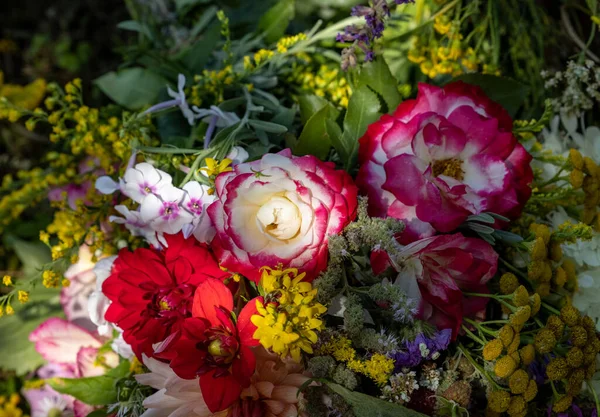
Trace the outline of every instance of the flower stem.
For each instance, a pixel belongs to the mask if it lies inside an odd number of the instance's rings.
[[[465,321],[473,326],[482,332],[487,334],[491,336],[497,337],[498,336],[498,332],[486,328],[479,323],[473,320],[469,319],[465,317],[464,320]]]
[[[485,376],[491,384],[495,386],[496,389],[501,390],[505,390],[505,389],[498,385],[488,374],[473,358],[468,351],[462,344],[463,343],[459,343],[458,347],[461,352],[474,367],[479,371],[481,375]]]
[[[553,314],[560,315],[560,311],[548,304],[544,302],[542,302],[542,306],[548,310],[549,311],[553,313]]]
[[[463,324],[462,328],[469,337],[483,346],[483,345],[487,344],[485,343],[487,342],[481,339],[473,333],[465,326]]]

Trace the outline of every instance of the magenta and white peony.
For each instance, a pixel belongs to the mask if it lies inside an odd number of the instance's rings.
[[[328,236],[339,232],[356,216],[357,202],[357,189],[347,172],[335,169],[331,162],[323,162],[312,156],[296,157],[287,149],[276,154],[266,154],[259,160],[234,166],[232,171],[220,174],[215,181],[216,201],[207,209],[216,229],[216,235],[212,245],[223,267],[244,275],[256,282],[260,276],[260,268],[266,265],[292,267],[307,273],[308,279],[313,279],[327,264],[327,246]]]
[[[517,216],[532,192],[529,186],[534,176],[530,167],[531,156],[512,134],[512,120],[506,111],[487,97],[480,88],[457,81],[442,88],[420,83],[418,98],[403,102],[392,115],[384,115],[378,122],[371,125],[360,141],[360,158],[361,166],[357,179],[358,187],[369,197],[370,215],[389,216],[404,220],[408,226],[400,239],[406,243],[441,232],[453,231],[470,215],[488,211],[511,217]]]

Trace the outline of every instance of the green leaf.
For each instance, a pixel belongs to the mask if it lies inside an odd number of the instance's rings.
[[[105,409],[97,409],[99,410],[95,410],[88,414],[86,417],[106,417],[109,415],[107,410]]]
[[[165,89],[167,83],[162,77],[147,69],[136,67],[122,70],[118,72],[110,72],[96,79],[95,84],[109,97],[117,103],[131,110],[138,110],[145,106],[155,104],[157,98],[160,92]]]
[[[370,396],[362,393],[350,391],[340,385],[333,383],[327,383],[327,386],[334,392],[342,397],[352,408],[354,415],[358,416],[381,417],[426,417],[425,415],[405,407]]]
[[[303,95],[298,98],[298,104],[299,104],[301,120],[302,124],[306,124],[309,119],[316,113],[329,103],[326,99],[315,95]]]
[[[123,360],[114,368],[109,370],[105,375],[108,376],[118,379],[124,378],[128,376],[130,372],[131,363],[127,360]]]
[[[219,41],[221,36],[220,31],[220,26],[216,23],[209,26],[205,33],[193,44],[188,48],[183,51],[177,57],[191,73],[200,73],[207,63],[215,50],[216,46]]]
[[[216,6],[212,6],[205,10],[196,24],[193,27],[190,33],[190,37],[194,37],[201,33],[209,24],[215,17],[217,13],[218,9]]]
[[[339,116],[339,112],[332,104],[328,104],[318,111],[308,120],[303,129],[297,142],[294,147],[294,153],[297,155],[306,155],[311,154],[323,160],[327,157],[331,146],[331,142],[326,124],[327,120],[334,120]]]
[[[278,124],[255,119],[251,119],[247,121],[253,128],[264,131],[264,132],[278,134],[282,134],[288,131],[287,127]]]
[[[47,381],[50,386],[57,391],[64,394],[70,395],[83,402],[89,405],[107,405],[117,402],[117,389],[116,385],[119,379],[104,375],[103,376],[80,378],[54,378]]]
[[[489,98],[503,106],[513,118],[519,109],[523,104],[529,92],[530,88],[510,78],[502,77],[486,74],[463,74],[450,81],[462,80],[467,83],[481,87]]]
[[[30,301],[21,307],[16,306],[16,314],[3,317],[0,321],[0,334],[5,336],[0,338],[0,368],[4,370],[13,370],[18,375],[23,375],[35,369],[44,363],[44,359],[35,351],[35,345],[29,341],[29,334],[49,317],[63,317],[62,307],[59,302],[59,291],[55,289],[47,289],[40,286],[30,292]]]
[[[8,246],[13,248],[17,256],[23,265],[23,271],[25,276],[29,277],[39,271],[44,264],[48,263],[52,261],[50,250],[46,245],[39,241],[35,242],[31,242],[20,239],[12,235],[7,235],[4,240],[4,243]]]
[[[401,101],[401,97],[397,88],[398,81],[393,76],[383,56],[378,56],[375,61],[364,64],[361,70],[358,80],[358,85],[367,85],[384,99],[388,109],[388,113],[394,111]]]
[[[188,9],[188,10],[197,5],[209,3],[210,0],[175,0],[176,11],[179,13],[180,12],[184,9]]]
[[[141,33],[147,37],[148,39],[152,40],[153,38],[152,34],[148,26],[144,25],[137,21],[133,20],[128,20],[130,21],[126,21],[120,22],[117,26],[117,28],[130,31]]]
[[[497,239],[502,241],[508,244],[514,244],[522,242],[524,239],[520,236],[513,233],[501,230],[495,230],[493,234],[493,236]]]
[[[61,393],[70,395],[83,402],[90,405],[108,405],[117,402],[117,385],[120,380],[127,377],[130,373],[130,362],[126,360],[122,360],[118,366],[108,371],[105,375],[93,377],[79,378],[53,378],[47,381],[52,388]]]
[[[344,158],[346,170],[350,170],[355,164],[358,151],[359,140],[365,133],[369,125],[377,121],[380,116],[381,103],[375,94],[367,86],[363,85],[354,91],[349,101],[348,108],[343,124],[344,130],[340,140],[336,149],[340,155]]]
[[[289,24],[295,15],[295,0],[279,0],[279,2],[266,12],[259,21],[258,27],[264,36],[267,43],[273,43],[283,36]]]

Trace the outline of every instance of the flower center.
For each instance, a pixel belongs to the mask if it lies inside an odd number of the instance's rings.
[[[284,197],[276,196],[272,198],[258,210],[257,219],[259,225],[265,233],[279,240],[288,240],[294,238],[298,233],[300,229],[302,219],[297,206],[288,199]]]
[[[464,172],[462,169],[462,161],[458,159],[453,158],[451,159],[438,160],[433,163],[432,171],[435,177],[442,175],[448,176],[461,181],[464,177]]]
[[[217,356],[227,356],[230,354],[223,348],[223,344],[220,339],[216,339],[211,342],[208,347],[208,351],[210,355]]]
[[[206,330],[204,335],[209,339],[205,342],[204,347],[208,354],[205,360],[205,370],[216,367],[228,369],[231,364],[238,353],[239,347],[239,342],[236,335],[232,334],[229,330],[223,327],[213,327]]]
[[[196,287],[186,284],[173,288],[161,288],[153,295],[152,300],[148,307],[153,317],[163,318],[180,317],[190,317],[193,297],[194,292]]]
[[[164,202],[160,214],[165,220],[168,220],[176,218],[178,216],[179,210],[177,203],[171,202]]]

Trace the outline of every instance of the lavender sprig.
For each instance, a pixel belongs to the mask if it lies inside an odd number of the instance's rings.
[[[352,8],[351,15],[357,17],[364,17],[366,24],[362,26],[352,25],[346,27],[343,33],[339,33],[336,37],[337,42],[349,42],[353,43],[342,51],[342,62],[341,66],[344,71],[351,67],[355,67],[357,63],[356,51],[359,47],[365,54],[365,62],[373,61],[375,56],[373,48],[375,40],[382,37],[385,26],[385,21],[390,15],[390,5],[395,4],[397,5],[409,3],[414,3],[414,0],[395,0],[388,4],[387,0],[373,0],[370,6],[365,6],[359,5]]]

